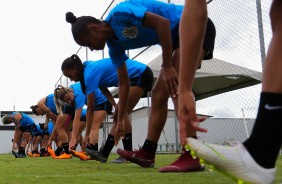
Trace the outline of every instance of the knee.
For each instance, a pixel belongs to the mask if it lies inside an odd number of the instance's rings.
[[[168,94],[167,93],[164,89],[156,88],[152,90],[152,97],[151,99],[152,103],[160,104],[164,104],[167,103],[168,98]]]

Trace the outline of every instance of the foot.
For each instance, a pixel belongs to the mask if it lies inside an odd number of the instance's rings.
[[[40,157],[40,154],[38,153],[34,153],[32,157]]]
[[[108,157],[105,157],[102,153],[101,151],[96,151],[89,149],[86,148],[86,151],[89,156],[100,162],[105,163],[107,162]]]
[[[81,160],[86,161],[84,160],[89,160],[89,156],[88,156],[83,152],[78,152],[74,150],[72,150],[72,153]]]
[[[27,154],[29,157],[33,157],[33,156],[32,152],[27,152]]]
[[[142,167],[154,167],[154,162],[155,154],[150,153],[145,151],[142,149],[140,149],[136,151],[131,151],[123,150],[119,148],[117,151],[118,154],[122,157],[129,161],[139,165]]]
[[[120,156],[121,157],[119,157],[116,159],[111,161],[110,163],[118,163],[118,164],[122,163],[126,163],[127,161],[127,160]]]
[[[72,155],[70,154],[64,153],[59,156],[56,156],[55,159],[71,159],[72,157]]]
[[[249,153],[244,146],[240,144],[240,145],[232,147],[222,146],[209,144],[205,144],[197,140],[192,138],[188,138],[187,140],[189,147],[197,156],[213,166],[220,171],[230,176],[234,179],[240,182],[252,183],[261,184],[269,184],[273,182],[275,174],[275,168],[270,169],[266,169],[257,164]]]
[[[159,169],[160,172],[187,172],[202,171],[205,169],[204,165],[202,165],[200,164],[200,160],[197,158],[193,159],[189,151],[183,151],[183,152],[179,158],[174,162],[167,166],[165,166]]]
[[[12,149],[12,153],[15,157],[16,159],[17,157],[17,155],[15,151],[13,150]]]
[[[54,150],[51,149],[51,147],[48,147],[47,150],[51,157],[53,158],[57,157]]]
[[[15,152],[15,157],[18,158],[26,158],[27,157],[25,153]]]

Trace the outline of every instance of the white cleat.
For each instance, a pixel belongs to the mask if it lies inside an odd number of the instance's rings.
[[[275,168],[270,169],[266,169],[257,164],[242,144],[233,147],[227,146],[222,146],[210,144],[205,144],[197,140],[192,138],[188,138],[187,141],[190,149],[201,159],[202,159],[209,164],[213,165],[216,169],[230,176],[234,179],[238,181],[238,183],[263,184],[270,184],[274,181],[275,175]]]

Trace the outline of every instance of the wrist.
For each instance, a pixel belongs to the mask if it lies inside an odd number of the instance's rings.
[[[166,64],[164,63],[160,66],[165,69],[173,66],[171,65],[173,64]]]

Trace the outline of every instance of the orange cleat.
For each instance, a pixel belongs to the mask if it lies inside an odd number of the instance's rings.
[[[51,157],[53,158],[57,157],[54,150],[51,149],[51,147],[48,147],[47,150]]]
[[[89,160],[89,156],[88,156],[83,152],[78,152],[74,150],[72,150],[72,153],[81,160],[86,161],[84,160]]]
[[[40,154],[38,153],[34,153],[32,157],[40,157]]]
[[[33,156],[32,152],[28,152],[26,153],[29,157],[33,157]]]
[[[73,157],[71,156],[73,155],[64,153],[59,156],[56,156],[55,159],[70,159]]]

